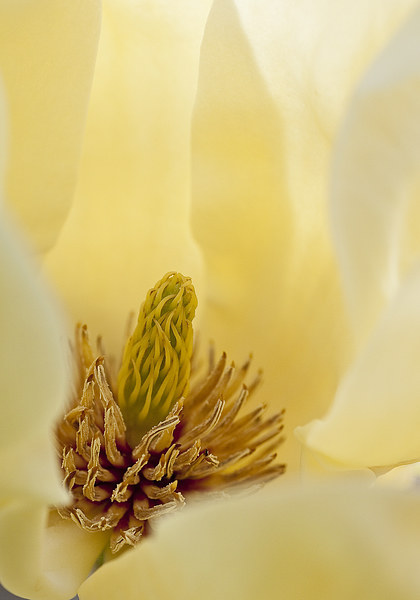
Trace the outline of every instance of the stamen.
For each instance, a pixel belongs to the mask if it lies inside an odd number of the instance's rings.
[[[57,429],[64,481],[73,498],[72,506],[57,509],[61,517],[70,519],[87,531],[110,531],[109,543],[112,554],[138,543],[149,533],[151,520],[182,507],[194,495],[222,495],[261,485],[282,473],[286,467],[275,462],[277,448],[282,441],[283,413],[264,419],[264,405],[245,413],[245,407],[259,383],[259,377],[247,386],[245,380],[250,368],[250,358],[240,369],[228,364],[225,353],[216,364],[214,357],[214,348],[210,348],[208,373],[202,376],[190,365],[199,364],[192,360],[192,319],[195,311],[196,300],[190,279],[170,272],[147,295],[134,333],[127,344],[118,382],[118,400],[113,378],[109,377],[106,359],[102,356],[95,358],[85,326],[77,328],[75,354],[78,367],[78,395]],[[192,377],[196,383],[187,391]]]

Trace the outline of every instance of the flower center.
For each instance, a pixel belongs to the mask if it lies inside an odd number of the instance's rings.
[[[111,552],[115,553],[124,547],[135,545],[148,533],[152,519],[181,507],[191,495],[214,493],[224,494],[266,482],[284,472],[284,465],[275,463],[276,450],[282,439],[282,412],[266,419],[264,404],[245,413],[244,405],[259,384],[259,375],[248,386],[244,384],[250,365],[250,359],[240,368],[228,364],[225,353],[216,364],[210,350],[208,372],[202,375],[195,365],[192,354],[192,321],[197,303],[191,280],[179,274],[169,273],[149,292],[141,309],[136,329],[126,345],[117,385],[105,357],[94,358],[86,326],[77,328],[75,353],[79,368],[79,390],[69,410],[57,427],[57,438],[61,450],[64,481],[73,498],[71,506],[57,509],[63,518],[69,518],[87,531],[109,531]]]

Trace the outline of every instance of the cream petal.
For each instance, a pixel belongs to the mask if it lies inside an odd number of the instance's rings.
[[[406,280],[392,303],[382,316],[368,342],[339,386],[333,405],[324,419],[315,421],[297,432],[308,448],[338,466],[349,468],[389,466],[420,459],[420,440],[418,428],[420,420],[420,373],[417,360],[420,355],[420,266]]]
[[[4,82],[10,118],[9,129],[10,143],[6,187],[7,200],[19,218],[27,236],[38,251],[45,251],[53,244],[67,214],[74,191],[84,126],[98,38],[100,14],[100,0],[76,0],[69,2],[58,2],[52,0],[1,1],[0,10],[0,72]]]
[[[397,489],[403,491],[419,491],[420,481],[420,462],[416,462],[411,464],[401,465],[390,470],[383,474],[379,474],[375,482],[376,487],[387,488]]]
[[[358,90],[339,140],[334,170],[332,206],[337,247],[349,304],[352,309],[356,333],[361,350],[354,364],[340,386],[330,411],[322,421],[317,421],[298,432],[298,436],[325,461],[337,466],[365,467],[386,466],[420,459],[420,450],[416,421],[420,416],[418,409],[420,390],[417,363],[420,348],[416,338],[420,325],[420,272],[412,267],[419,255],[418,241],[413,243],[413,233],[419,229],[418,190],[420,160],[419,95],[420,62],[419,57],[420,12],[419,8],[370,70]],[[391,305],[382,312],[388,301]]]
[[[189,228],[190,162],[190,121],[196,85],[201,38],[211,1],[183,0],[175,3],[164,0],[105,0],[103,8],[103,23],[92,95],[78,192],[71,214],[58,243],[47,259],[47,267],[75,319],[86,321],[94,332],[103,334],[108,348],[115,352],[120,350],[129,311],[136,311],[143,295],[166,271],[177,270],[193,277],[196,285],[200,287],[201,263],[200,254]]]
[[[68,600],[74,596],[82,581],[86,579],[95,561],[106,541],[105,534],[90,534],[81,530],[72,522],[63,520],[58,516],[48,521],[48,511],[43,505],[23,500],[11,502],[3,502],[0,509],[0,578],[3,585],[15,594],[33,600]]]
[[[2,334],[0,348],[0,361],[2,365],[1,392],[1,421],[0,452],[6,451],[11,445],[36,437],[39,431],[45,432],[46,428],[52,425],[64,403],[67,389],[66,362],[66,344],[56,308],[47,296],[47,291],[36,272],[36,265],[31,263],[19,246],[7,216],[2,211],[0,226],[0,276],[1,298],[0,329]],[[54,455],[52,444],[49,440],[48,445],[50,454]],[[48,476],[44,483],[48,487]]]
[[[87,576],[105,542],[104,536],[83,534],[74,524],[60,519],[51,522],[46,529],[49,505],[67,503],[67,495],[63,490],[52,432],[56,418],[63,408],[67,395],[67,345],[57,313],[36,273],[36,265],[31,263],[18,244],[17,237],[3,212],[0,221],[0,281],[1,295],[0,328],[1,332],[0,355],[2,374],[0,385],[1,408],[0,455],[0,581],[10,590],[25,597],[42,600],[66,600],[75,594],[79,585]]]
[[[82,585],[79,594],[80,600],[105,600],[149,598],[172,599],[175,595],[186,600],[224,598],[235,600],[273,599],[304,600],[402,600],[418,599],[420,592],[420,575],[417,567],[420,556],[418,541],[420,524],[417,497],[368,490],[355,486],[325,486],[321,488],[294,486],[289,488],[266,490],[249,498],[198,507],[166,521],[159,528],[156,536],[146,541],[135,550],[101,568]]]
[[[109,537],[107,533],[101,532],[92,533],[84,531],[70,520],[63,520],[58,514],[54,513],[49,516],[42,548],[42,565],[45,582],[55,595],[53,597],[58,599],[58,594],[67,599],[76,595],[78,589],[82,582],[87,578],[99,556],[106,545]],[[47,599],[39,592],[39,600]]]
[[[199,82],[193,126],[193,232],[203,252],[207,282],[206,310],[202,339],[212,338],[236,360],[240,360],[252,349],[256,365],[264,368],[264,398],[278,407],[286,405],[288,433],[294,426],[322,413],[328,406],[348,354],[347,317],[343,308],[328,226],[327,193],[332,140],[351,89],[364,66],[379,50],[413,2],[396,5],[373,2],[368,11],[352,1],[334,9],[330,2],[243,2],[216,1],[209,18],[202,47]],[[289,434],[285,454],[291,471],[299,465],[296,443]]]
[[[43,502],[47,505],[55,503],[60,504],[66,503],[68,498],[62,487],[62,479],[59,474],[59,461],[53,446],[51,416],[44,413],[45,424],[37,422],[35,418],[32,426],[25,431],[23,427],[21,432],[17,425],[13,431],[16,439],[2,446],[0,450],[0,483],[1,497],[6,498],[15,497],[27,499],[31,498],[34,503]],[[38,394],[31,392],[31,401],[36,401]],[[2,406],[2,420],[4,411]]]
[[[4,190],[5,167],[6,165],[7,141],[7,114],[6,105],[3,82],[0,76],[0,190]],[[1,196],[0,202],[3,202],[3,198]]]
[[[4,209],[0,205],[0,332],[0,361],[3,369],[0,384],[0,579],[3,585],[24,596],[46,600],[70,598],[87,573],[85,565],[77,571],[79,558],[71,557],[68,561],[72,566],[67,574],[75,578],[70,589],[67,583],[51,581],[60,569],[58,552],[50,552],[54,559],[47,555],[47,567],[42,562],[42,554],[52,547],[45,534],[48,505],[55,503],[64,504],[67,500],[58,471],[58,464],[52,432],[55,420],[62,409],[67,395],[67,345],[56,307],[50,299],[44,282],[40,281],[37,265],[31,261],[25,253],[24,246]],[[0,188],[3,182],[5,114],[2,95],[0,101]]]
[[[317,131],[318,135],[324,134],[326,141],[331,141],[347,106],[349,94],[369,63],[381,50],[417,4],[419,0],[406,0],[396,3],[392,1],[372,0],[362,8],[360,4],[347,0],[332,4],[329,0],[266,0],[262,3],[257,0],[235,0],[244,29],[252,44],[258,66],[283,114],[289,118],[282,124],[294,151],[303,160],[306,152],[305,169],[315,169],[318,163],[304,143],[296,144],[297,140]],[[301,211],[304,207],[309,228],[317,214],[306,188],[297,188],[305,191],[296,198]],[[305,186],[301,165],[294,153],[289,162],[290,178],[289,185]],[[305,103],[297,101],[300,96],[308,99]],[[280,61],[279,57],[288,59]]]
[[[324,407],[333,391],[343,354],[337,348],[345,344],[341,301],[334,264],[322,217],[323,174],[328,150],[324,137],[317,132],[302,139],[300,115],[293,119],[274,98],[256,60],[254,49],[242,26],[240,14],[232,2],[215,2],[208,24],[202,47],[199,84],[193,127],[193,231],[203,253],[207,281],[206,312],[203,318],[202,340],[214,339],[219,350],[227,350],[230,357],[239,363],[252,350],[255,366],[264,368],[263,390],[258,397],[278,409],[287,406],[287,442],[281,453],[291,472],[298,467],[297,446],[289,434],[293,427]],[[308,170],[308,188],[320,214],[311,231],[303,232],[296,220],[295,204],[299,197],[291,187],[288,172],[289,159],[302,160],[294,151],[286,131],[296,130],[295,144],[302,150],[307,146],[319,162],[316,182]],[[294,90],[294,104],[299,107],[304,99],[297,86]],[[279,79],[283,78],[287,61],[279,60]],[[277,20],[271,25],[281,35]]]
[[[401,279],[420,254],[419,236],[420,224],[419,204],[420,192],[420,100],[420,10],[418,9],[369,71],[358,88],[339,136],[333,166],[332,193],[332,213],[335,242],[346,294],[353,319],[356,337],[359,345],[366,339],[381,311],[397,289]]]
[[[44,590],[42,582],[44,577],[40,564],[40,550],[43,546],[44,528],[48,504],[67,502],[58,473],[58,463],[53,442],[52,429],[55,420],[64,403],[66,392],[66,355],[61,326],[54,307],[40,281],[35,269],[19,246],[6,215],[2,212],[0,226],[0,282],[1,294],[0,329],[2,333],[0,347],[0,359],[2,366],[0,385],[1,408],[0,465],[0,581],[14,591],[33,597],[38,588]],[[37,597],[47,600],[50,596],[41,593]]]
[[[307,446],[303,445],[301,450],[300,475],[305,481],[315,480],[313,481],[336,481],[343,482],[356,480],[360,481],[364,480],[367,486],[375,483],[376,479],[376,475],[372,470],[367,467],[347,469],[343,469],[342,465],[334,463],[331,458],[315,452]],[[296,433],[299,440],[304,441],[302,434],[306,428],[297,428]]]

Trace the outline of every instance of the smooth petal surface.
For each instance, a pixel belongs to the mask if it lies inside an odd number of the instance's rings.
[[[192,510],[187,509],[178,517],[169,519],[160,526],[156,536],[144,542],[139,548],[104,566],[86,581],[79,592],[80,600],[116,600],[124,594],[125,600],[148,598],[172,599],[175,594],[185,600],[227,598],[234,600],[273,599],[304,600],[414,600],[420,595],[420,577],[417,566],[420,555],[418,537],[420,524],[418,497],[379,493],[348,486],[328,486],[317,488],[294,486],[290,488],[266,490],[247,499],[202,506]]]
[[[20,501],[16,499],[12,502],[3,502],[0,508],[0,526],[1,544],[0,548],[1,578],[2,585],[17,595],[34,600],[68,600],[74,596],[82,581],[86,579],[106,541],[104,534],[89,534],[80,530],[74,523],[63,521],[59,516],[56,522],[48,522],[48,510],[45,505],[25,498]]]
[[[420,373],[418,367],[418,358],[420,354],[420,268],[406,282],[389,308],[384,314],[366,346],[360,353],[352,367],[341,383],[330,411],[323,420],[314,422],[297,433],[309,448],[343,467],[351,468],[387,466],[420,459],[420,442],[417,425],[420,421]]]
[[[402,465],[394,468],[382,475],[379,475],[376,480],[375,485],[380,488],[388,488],[397,489],[403,491],[414,491],[418,493],[420,485],[420,462],[416,462],[411,464]]]
[[[80,533],[53,527],[46,529],[49,505],[66,503],[67,497],[62,487],[52,433],[55,420],[63,408],[67,393],[66,341],[54,306],[36,272],[36,266],[30,262],[20,247],[6,216],[2,211],[0,226],[0,283],[1,295],[0,328],[1,332],[0,351],[2,374],[0,381],[1,413],[0,460],[0,579],[3,585],[22,596],[46,600],[72,597],[81,581],[87,576],[103,542],[97,538],[80,541]],[[65,543],[54,545],[54,540],[64,539]]]
[[[56,309],[48,298],[47,293],[37,275],[35,265],[30,263],[11,232],[12,228],[2,210],[1,218],[0,243],[1,331],[0,360],[2,365],[1,390],[1,410],[0,453],[5,453],[3,468],[8,474],[15,470],[15,481],[8,481],[12,489],[19,485],[18,467],[26,469],[20,460],[13,466],[6,459],[9,449],[25,441],[46,439],[45,448],[49,449],[46,453],[55,457],[52,443],[48,440],[50,428],[64,404],[67,390],[66,355],[66,343]],[[41,486],[34,473],[32,479],[32,494],[47,498],[56,489],[58,478],[54,477],[55,469],[50,473],[49,469]],[[42,455],[44,450],[43,446],[39,450]],[[2,481],[2,486],[7,485],[6,481]]]
[[[356,336],[360,344],[371,330],[382,309],[397,290],[401,280],[420,254],[419,234],[420,228],[419,200],[420,144],[420,10],[417,10],[365,77],[357,91],[339,136],[333,165],[332,202],[333,230],[347,298],[352,314]]]
[[[202,47],[198,91],[193,126],[193,231],[203,253],[208,281],[203,339],[214,338],[219,349],[226,349],[238,362],[251,350],[256,364],[264,368],[263,398],[277,406],[287,406],[287,437],[285,458],[292,470],[298,466],[298,453],[291,432],[296,425],[322,413],[331,399],[349,349],[347,326],[328,229],[327,196],[332,140],[352,88],[361,71],[380,49],[413,3],[371,2],[368,7],[352,2],[341,2],[336,7],[325,1],[310,2],[280,1],[259,2],[216,1],[209,18]]]
[[[5,190],[7,199],[25,232],[37,250],[44,252],[53,244],[68,212],[75,187],[83,133],[98,39],[100,15],[100,0],[73,0],[69,2],[58,2],[54,0],[7,0],[0,3],[0,75],[3,79],[9,113],[9,148]]]
[[[311,424],[299,433],[309,448],[331,461],[348,467],[383,466],[418,460],[420,456],[418,430],[420,398],[420,380],[418,372],[420,325],[420,281],[418,235],[419,228],[420,116],[420,10],[418,10],[373,67],[359,89],[339,143],[333,191],[333,210],[335,221],[335,231],[344,280],[359,339],[360,353],[339,388],[331,409],[324,420]],[[365,345],[360,344],[370,331]]]
[[[196,287],[200,288],[201,265],[200,254],[189,229],[190,179],[190,124],[197,79],[199,51],[204,25],[211,1],[184,0],[175,3],[167,0],[105,0],[103,6],[103,23],[87,128],[79,188],[71,214],[59,241],[47,260],[47,267],[58,287],[74,319],[86,321],[93,332],[103,334],[107,348],[116,353],[121,349],[129,311],[136,311],[145,291],[167,271],[177,270],[193,277]]]
[[[0,361],[2,368],[0,389],[0,582],[16,594],[40,600],[64,600],[73,596],[81,582],[88,574],[103,543],[102,536],[88,536],[87,540],[73,523],[51,522],[47,528],[49,505],[66,503],[67,495],[63,490],[52,432],[56,418],[63,409],[68,390],[67,343],[56,307],[50,298],[45,283],[40,280],[37,266],[28,256],[4,209],[0,205]],[[0,94],[0,190],[4,180],[6,111]]]

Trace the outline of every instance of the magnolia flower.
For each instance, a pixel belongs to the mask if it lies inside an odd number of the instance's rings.
[[[99,1],[63,3],[30,1],[0,7],[0,63],[8,109],[9,133],[5,194],[28,238],[42,256],[43,264],[71,318],[88,322],[94,333],[102,333],[111,354],[118,352],[128,312],[136,308],[145,291],[164,272],[176,268],[193,276],[201,303],[200,327],[204,340],[211,336],[232,355],[241,357],[253,349],[256,363],[265,367],[265,396],[279,406],[287,404],[289,428],[320,414],[329,401],[351,351],[336,265],[329,237],[326,200],[333,139],[353,87],[367,64],[377,55],[414,6],[415,0],[388,4],[378,0],[362,10],[349,1],[336,7],[327,2],[186,2],[104,2],[102,23],[99,27]],[[24,351],[33,357],[24,381],[45,409],[34,414],[34,403],[17,414],[9,401],[8,429],[17,448],[9,462],[1,516],[1,579],[10,589],[32,598],[69,598],[85,579],[104,542],[100,534],[91,535],[60,519],[46,523],[48,506],[64,499],[57,480],[48,433],[65,393],[59,325],[45,319],[51,312],[38,288],[39,303],[22,308],[32,323],[44,324],[49,337],[33,334]],[[144,550],[140,547],[98,570],[80,594],[92,599],[118,572],[116,583],[129,585],[126,574]],[[8,321],[12,333],[21,316],[11,287],[7,302],[15,308]],[[298,453],[290,438],[287,452],[292,471],[298,465]],[[266,501],[255,496],[244,513],[250,516]],[[385,500],[384,521],[393,523],[393,500]],[[296,503],[292,492],[284,496],[285,516]],[[345,504],[338,520],[351,529]],[[273,500],[267,499],[269,527],[273,526]],[[24,266],[13,272],[19,282],[26,281]],[[8,359],[18,373],[18,349]],[[225,523],[222,517],[214,530],[219,539]],[[371,500],[360,500],[358,520]],[[7,281],[13,254],[5,254]],[[311,503],[311,495],[302,500],[302,515]],[[262,544],[265,553],[272,545],[264,533]],[[305,530],[288,529],[288,540]],[[19,477],[23,462],[31,476]],[[4,446],[4,454],[10,460],[11,446]],[[237,522],[232,531],[237,539],[240,526]],[[397,519],[395,529],[406,539]],[[15,397],[8,386],[4,398]],[[155,543],[166,547],[165,536]],[[252,547],[252,535],[243,548]]]
[[[418,432],[420,413],[420,382],[418,366],[420,351],[420,283],[418,229],[419,225],[420,121],[420,36],[420,13],[418,9],[388,47],[368,71],[359,85],[339,135],[334,163],[332,184],[333,218],[337,252],[353,324],[355,351],[351,366],[341,381],[331,407],[325,418],[313,422],[299,432],[309,451],[319,463],[341,469],[373,468],[382,472],[392,466],[420,461],[420,443]],[[404,479],[415,470],[398,470]]]
[[[288,432],[285,450],[291,471],[298,467],[298,447],[292,434],[294,426],[320,414],[328,405],[348,355],[347,316],[343,306],[326,216],[332,141],[350,93],[367,63],[377,54],[414,4],[413,0],[385,5],[379,0],[362,13],[350,2],[332,10],[329,1],[307,10],[293,2],[238,2],[187,2],[173,6],[163,2],[104,2],[101,33],[76,191],[70,211],[56,243],[47,251],[44,263],[73,320],[88,323],[93,335],[102,334],[110,353],[119,353],[128,312],[136,310],[147,289],[166,272],[174,269],[192,276],[200,301],[198,323],[203,342],[212,337],[220,348],[240,360],[252,350],[255,364],[264,368],[265,396],[288,413]]]

